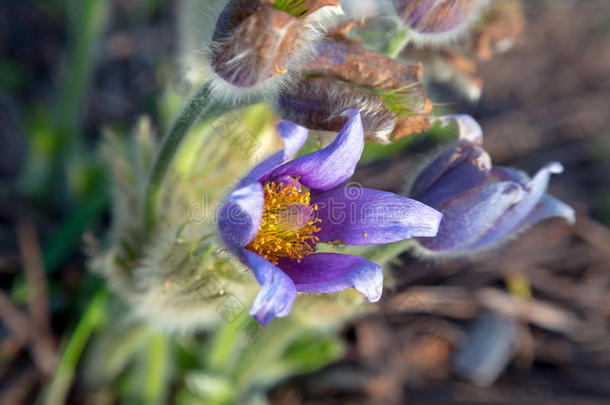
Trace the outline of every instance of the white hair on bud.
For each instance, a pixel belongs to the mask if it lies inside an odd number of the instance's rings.
[[[394,14],[394,8],[392,0],[341,0],[340,2],[341,6],[344,10],[346,17],[351,20],[366,19],[366,18],[390,16]]]
[[[323,34],[335,26],[345,17],[345,12],[340,4],[338,7],[328,6],[323,7],[310,14],[305,17],[305,23],[318,38],[311,38],[311,40],[320,40]]]
[[[348,95],[343,83],[331,80],[331,85],[326,85],[322,82],[318,82],[317,79],[309,79],[311,85],[316,87],[312,90],[318,94],[324,94],[324,98],[328,103],[328,113],[327,120],[330,121],[342,115],[345,110],[352,108],[356,108],[361,114],[364,126],[366,140],[382,144],[390,144],[389,136],[392,132],[396,124],[396,117],[384,104],[380,97],[372,94],[350,88]],[[281,111],[282,117],[287,120],[297,122],[303,122],[298,112],[288,108],[283,108],[278,101],[275,105],[276,111]],[[393,115],[389,120],[389,114]],[[384,109],[380,112],[380,107]]]
[[[202,83],[206,78],[210,77],[211,71],[211,67],[207,61],[206,54],[202,49],[202,44],[208,44],[211,42],[217,19],[230,0],[182,0],[179,4],[179,22],[178,26],[180,38],[179,45],[179,63],[186,69],[187,79],[198,84]]]
[[[385,114],[378,114],[380,104],[374,102],[375,98],[366,93],[358,93],[352,94],[350,98],[342,97],[338,89],[332,86],[328,86],[328,99],[335,101],[339,101],[332,104],[330,117],[340,116],[346,109],[357,107],[361,114],[363,121],[366,122],[365,126],[365,138],[370,141],[383,144],[390,144],[389,136],[393,130],[396,124],[396,118],[389,120]],[[375,130],[370,130],[370,128],[375,128]]]
[[[202,236],[192,234],[196,231],[185,232],[182,250],[177,244],[176,236],[178,227],[167,227],[149,246],[139,267],[135,269],[133,275],[136,293],[129,296],[136,317],[147,321],[166,332],[186,334],[194,331],[208,329],[223,321],[218,305],[230,295],[238,298],[245,311],[253,299],[256,292],[256,283],[233,281],[229,284],[226,278],[217,276],[217,269],[209,263],[203,264],[206,268],[200,269],[196,263],[192,269],[180,269],[189,254],[188,247]],[[213,251],[209,258],[215,261],[222,255],[223,260],[228,256],[237,276],[244,274],[245,267],[227,254],[222,254],[220,244],[214,236],[208,245]]]

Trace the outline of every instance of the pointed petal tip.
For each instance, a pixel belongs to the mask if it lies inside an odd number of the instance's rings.
[[[380,299],[383,287],[383,272],[381,266],[360,256],[332,253],[316,253],[305,257],[299,262],[287,260],[280,261],[279,265],[282,269],[293,281],[298,291],[308,293],[335,293],[349,288],[353,288],[360,292],[371,302],[375,302]]]
[[[295,131],[303,132],[308,133],[308,129],[304,127],[290,121],[284,120],[278,123],[276,127],[279,134],[282,139],[289,138],[291,134]]]
[[[432,237],[437,235],[442,217],[442,213],[435,209],[416,200],[397,195],[389,192],[365,188],[346,187],[334,190],[314,198],[312,203],[319,206],[318,217],[321,221],[320,230],[317,235],[321,242],[327,242],[339,240],[348,245],[370,245],[392,243],[416,237]]]
[[[454,124],[457,126],[459,139],[467,140],[481,146],[483,142],[483,131],[479,123],[474,118],[469,115],[463,114],[453,114],[436,118],[441,124],[443,126]]]
[[[249,315],[253,317],[261,326],[265,326],[274,318],[269,316],[265,316],[265,314],[260,314],[253,308],[252,307],[249,311]]]
[[[256,308],[252,307],[249,311],[249,315],[253,317],[261,326],[265,326],[269,324],[273,319],[286,317],[290,313],[290,308],[287,313],[283,314],[278,313],[274,314],[267,312],[263,312]]]
[[[261,290],[258,295],[249,311],[249,315],[253,317],[258,323],[264,326],[270,323],[275,318],[282,318],[289,315],[292,307],[292,303],[296,295],[296,290],[295,292],[295,296],[291,297],[291,301],[280,307],[277,302],[272,302],[276,300],[272,295],[274,294],[270,291],[270,287],[262,286]]]
[[[359,133],[364,139],[364,128],[360,111],[354,108],[350,108],[343,111],[341,115],[348,118],[348,120],[341,132],[346,131]]]
[[[260,191],[259,183],[254,181],[247,182],[249,183],[244,183],[242,187],[237,188],[230,193],[229,198],[232,201],[237,202],[246,199],[251,196],[251,195]]]
[[[365,296],[369,302],[375,302],[379,301],[382,295],[383,287],[383,269],[377,264],[369,261],[353,278],[354,288]]]
[[[261,288],[250,309],[249,314],[257,320],[262,326],[268,324],[273,318],[286,316],[290,313],[297,291],[295,286],[291,279],[279,268],[261,256],[246,249],[241,249]]]
[[[554,174],[559,174],[564,172],[564,166],[559,162],[554,161],[556,162],[551,162],[546,164],[543,168],[543,170],[546,170]]]
[[[300,183],[316,191],[324,191],[334,188],[347,181],[353,174],[360,158],[364,147],[364,132],[360,114],[357,110],[351,109],[349,114],[353,114],[338,134],[334,141],[323,149],[309,153],[287,162],[273,170],[267,178],[272,180],[285,175],[300,176]]]
[[[544,219],[554,217],[562,218],[570,224],[574,224],[576,221],[576,214],[574,209],[566,203],[546,193],[533,210],[533,211],[524,222],[524,226],[532,225]]]
[[[443,213],[429,206],[419,203],[421,204],[419,217],[426,217],[426,226],[418,228],[416,233],[412,232],[407,239],[410,239],[414,237],[421,237],[426,238],[437,237],[443,217]],[[408,220],[404,222],[412,222]]]
[[[284,152],[283,157],[284,161],[290,159],[304,144],[308,138],[309,130],[306,128],[289,121],[280,121],[277,126],[277,130],[284,143]]]
[[[360,114],[359,110],[352,108],[351,108],[344,110],[341,114],[341,116],[346,116],[344,117],[352,118],[356,116],[359,116]]]
[[[562,217],[571,225],[575,224],[576,222],[576,215],[575,211],[572,207],[566,206],[570,209],[569,210],[567,209],[562,213]]]
[[[442,212],[430,207],[430,223],[432,226],[430,229],[430,234],[428,235],[422,235],[422,237],[436,237],[438,234],[441,222],[442,222],[443,216]]]

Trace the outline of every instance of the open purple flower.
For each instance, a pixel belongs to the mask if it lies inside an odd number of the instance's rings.
[[[382,291],[383,275],[380,266],[361,257],[334,253],[315,253],[318,242],[337,242],[354,245],[391,243],[414,237],[431,237],[436,235],[441,217],[439,212],[419,202],[384,191],[355,187],[341,187],[352,175],[363,150],[364,134],[360,113],[354,109],[344,112],[349,119],[334,141],[325,148],[288,161],[306,141],[308,130],[285,120],[278,125],[278,131],[284,142],[285,149],[274,154],[254,168],[229,195],[223,206],[219,220],[220,233],[227,247],[252,269],[257,280],[262,287],[249,312],[260,324],[266,324],[274,318],[288,316],[297,292],[320,293],[332,293],[353,287],[373,302],[379,299]]]
[[[432,253],[455,255],[472,253],[495,245],[513,234],[549,217],[562,217],[574,223],[574,212],[571,207],[546,193],[551,174],[561,173],[564,169],[559,162],[548,163],[531,179],[525,173],[508,168],[493,165],[489,156],[482,147],[483,135],[480,126],[469,116],[459,115],[447,118],[458,125],[460,136],[459,142],[428,165],[417,178],[410,195],[444,213],[438,234],[435,238],[419,239],[420,245]]]

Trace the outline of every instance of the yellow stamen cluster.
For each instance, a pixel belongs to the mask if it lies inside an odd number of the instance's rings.
[[[264,185],[264,204],[261,227],[253,240],[248,244],[246,248],[264,257],[272,263],[277,264],[279,259],[283,257],[294,259],[300,262],[303,257],[312,253],[319,238],[313,235],[321,230],[315,224],[322,221],[312,215],[318,209],[317,205],[310,208],[310,193],[293,184],[288,184],[271,182]]]

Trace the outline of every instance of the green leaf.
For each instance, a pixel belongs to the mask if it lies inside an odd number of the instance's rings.
[[[149,342],[144,391],[144,403],[151,405],[163,404],[169,388],[169,373],[171,361],[169,339],[163,334],[159,332],[153,334]]]
[[[44,404],[51,405],[60,405],[64,404],[71,384],[74,378],[76,369],[83,351],[93,331],[100,326],[103,321],[108,294],[105,290],[99,290],[94,296],[71,336],[68,339],[61,353],[59,364],[56,372],[44,395],[46,399]]]

